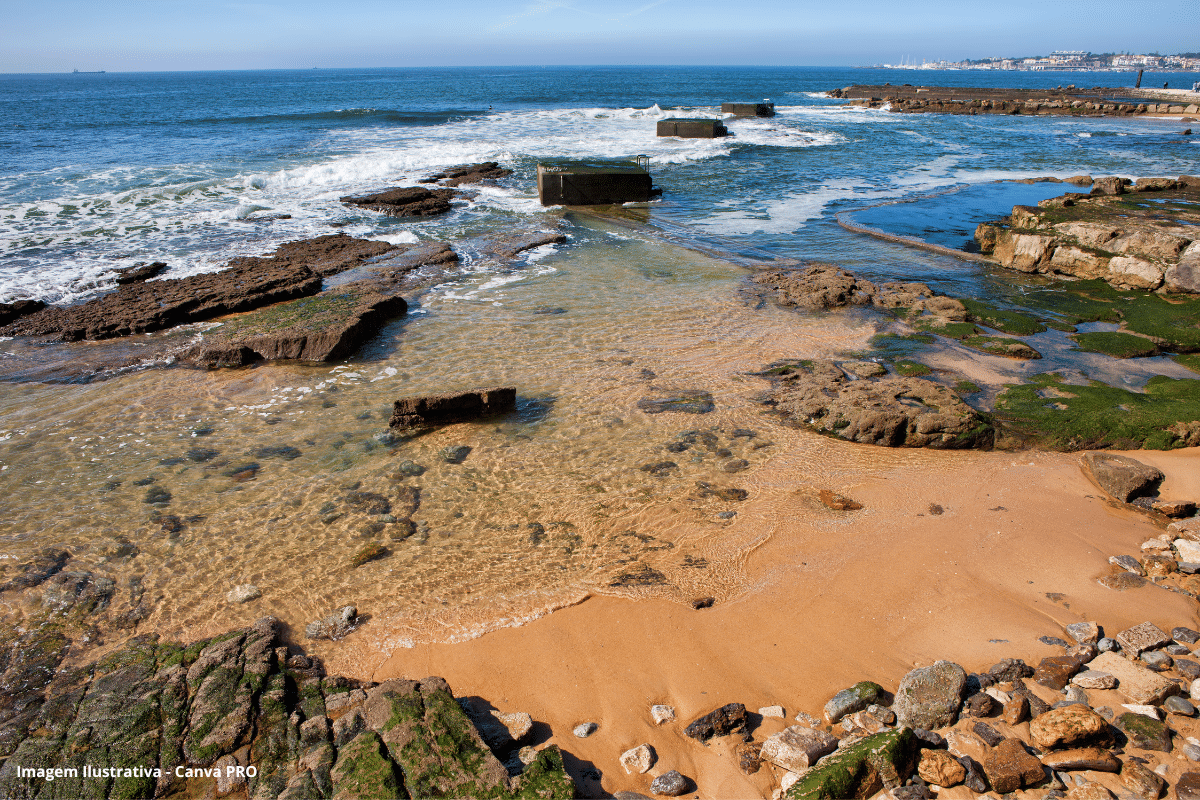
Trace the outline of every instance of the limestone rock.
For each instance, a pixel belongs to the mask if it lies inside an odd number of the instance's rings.
[[[768,291],[779,305],[786,307],[797,307],[813,309],[825,309],[851,305],[869,305],[875,290],[874,284],[864,281],[860,281],[850,272],[830,265],[819,264],[796,270],[766,270],[756,273],[750,280]]]
[[[1132,657],[1136,656],[1145,650],[1166,646],[1172,642],[1171,637],[1150,622],[1144,622],[1119,633],[1114,637],[1124,651]]]
[[[515,407],[516,391],[515,387],[494,387],[464,392],[404,398],[395,401],[389,425],[393,428],[423,428],[473,420],[512,412]]]
[[[947,726],[954,722],[962,703],[962,695],[966,685],[966,674],[962,667],[951,662],[940,661],[931,666],[912,670],[902,679],[895,695],[894,709],[900,726],[930,729]]]
[[[1023,787],[1033,786],[1045,781],[1045,773],[1039,760],[1027,752],[1019,740],[1010,738],[1002,740],[992,751],[984,762],[983,767],[992,788],[1000,794],[1007,794]]]
[[[1051,257],[1055,241],[1054,237],[1034,234],[1013,233],[1007,229],[999,233],[993,253],[997,260],[1004,266],[1024,272],[1036,272],[1038,266]]]
[[[1044,750],[1080,743],[1101,735],[1107,731],[1107,722],[1087,706],[1076,704],[1060,708],[1052,709],[1031,721],[1029,729],[1033,744]]]
[[[653,748],[648,744],[642,744],[623,753],[620,757],[620,761],[627,774],[644,774],[652,767],[656,759]]]
[[[1088,670],[1077,674],[1070,680],[1072,684],[1084,689],[1111,689],[1117,687],[1117,681],[1115,677],[1108,673],[1102,672],[1095,670]]]
[[[226,593],[226,601],[232,604],[239,604],[248,602],[261,597],[262,593],[258,587],[252,584],[242,584],[235,587]]]
[[[1068,634],[1077,642],[1083,644],[1095,644],[1098,640],[1100,636],[1100,627],[1094,622],[1080,622],[1067,625],[1065,629]]]
[[[1152,290],[1161,286],[1164,278],[1164,270],[1162,266],[1144,259],[1131,256],[1118,256],[1110,259],[1108,264],[1109,280],[1115,287],[1139,290]]]
[[[768,737],[762,745],[761,758],[792,772],[802,772],[820,759],[838,748],[838,740],[827,732],[802,726],[791,726],[783,731]]]
[[[892,376],[874,379],[849,380],[844,372],[831,361],[810,361],[771,370],[772,387],[763,401],[786,420],[854,441],[893,447],[925,447],[954,449],[991,446],[993,430],[974,411],[949,389],[923,379]]]
[[[1103,786],[1094,782],[1085,782],[1072,788],[1066,793],[1066,800],[1112,800],[1113,796],[1111,792]]]
[[[573,729],[573,734],[578,738],[586,738],[593,734],[598,729],[598,725],[593,722],[586,722],[578,725]]]
[[[656,725],[661,725],[667,722],[675,721],[675,711],[673,707],[665,705],[653,705],[650,710],[650,714],[652,719]]]
[[[1089,452],[1084,454],[1081,464],[1084,474],[1097,486],[1122,502],[1128,502],[1137,497],[1153,493],[1164,477],[1161,471],[1125,456],[1101,452]]]
[[[966,777],[966,770],[958,760],[947,752],[938,750],[922,750],[917,770],[920,777],[926,782],[947,788],[959,785]]]
[[[1151,770],[1133,760],[1127,760],[1121,770],[1121,782],[1138,800],[1157,800],[1162,793],[1165,783],[1161,777]]]
[[[765,718],[777,718],[782,719],[786,718],[786,715],[784,707],[779,705],[774,705],[772,706],[763,707],[758,709],[758,713]]]

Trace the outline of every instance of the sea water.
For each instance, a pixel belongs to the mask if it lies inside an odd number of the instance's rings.
[[[746,590],[738,556],[761,541],[752,526],[732,527],[740,505],[709,490],[747,486],[782,453],[810,464],[814,485],[839,470],[824,439],[776,425],[754,400],[767,384],[751,373],[774,360],[864,352],[881,322],[868,314],[806,315],[762,304],[744,287],[747,265],[825,260],[874,278],[921,279],[950,294],[985,294],[998,278],[985,266],[872,239],[838,227],[836,213],[932,195],[940,199],[870,219],[958,248],[976,224],[1053,193],[1046,184],[993,184],[997,180],[1118,174],[1132,177],[1200,172],[1200,152],[1175,119],[896,115],[824,98],[824,91],[853,83],[1036,86],[1122,81],[1121,75],[789,69],[591,67],[365,70],[0,76],[0,302],[29,297],[64,305],[112,290],[115,270],[154,260],[168,263],[167,278],[213,271],[237,255],[263,254],[286,241],[338,232],[396,243],[459,243],[464,262],[443,283],[412,299],[409,315],[388,325],[354,358],[334,364],[278,364],[209,373],[157,364],[91,373],[91,378],[0,382],[0,565],[10,568],[45,545],[67,548],[73,565],[117,580],[112,613],[139,608],[140,628],[189,638],[271,614],[297,629],[347,602],[370,615],[378,646],[461,638],[530,618],[594,592],[729,597]],[[534,186],[536,164],[547,159],[629,159],[645,154],[663,199],[607,217],[541,207]],[[442,218],[395,220],[341,204],[344,195],[412,184],[447,166],[497,160],[514,175],[471,191]],[[399,441],[387,431],[389,408],[396,397],[490,385],[518,387],[518,413]],[[721,101],[774,101],[775,118],[726,120],[731,136],[713,140],[657,138],[654,123],[666,117],[720,116]],[[480,237],[528,230],[561,230],[569,239],[500,264],[477,256],[468,243]],[[681,390],[707,390],[716,408],[706,415],[644,413],[637,401]],[[395,501],[404,486],[420,492],[413,536],[371,505],[373,495]],[[225,591],[244,582],[258,585],[264,597],[241,607],[225,602]],[[10,376],[32,349],[0,341]],[[387,556],[355,568],[351,558],[367,544],[383,544]],[[446,463],[442,451],[455,445],[472,448],[462,464]],[[1168,76],[1184,86],[1197,76]]]

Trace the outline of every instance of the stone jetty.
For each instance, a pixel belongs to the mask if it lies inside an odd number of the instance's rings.
[[[945,87],[883,84],[879,85],[853,85],[827,92],[828,97],[850,100],[852,105],[873,108],[887,106],[890,111],[898,113],[923,113],[1081,116],[1194,115],[1200,113],[1200,97],[1190,102],[1173,101],[1155,102],[1130,90],[1097,87],[1088,89],[1071,86],[1048,89],[1027,90],[994,88]]]

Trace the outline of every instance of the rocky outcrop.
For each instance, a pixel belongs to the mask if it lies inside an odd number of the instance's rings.
[[[850,100],[852,105],[874,108],[888,107],[889,111],[900,113],[932,113],[976,115],[980,114],[1082,116],[1088,117],[1183,114],[1189,106],[1166,103],[1128,102],[1128,90],[1120,91],[1099,88],[1088,90],[1074,87],[1030,90],[1003,88],[944,87],[878,85],[852,85],[825,93],[830,97]]]
[[[805,361],[770,370],[768,375],[773,385],[761,401],[787,421],[856,442],[894,447],[924,447],[954,449],[991,447],[994,437],[993,429],[983,418],[949,389],[927,380],[890,375],[874,378],[853,378],[831,361]]]
[[[768,297],[782,307],[796,307],[818,310],[850,306],[868,306],[935,311],[950,319],[963,320],[966,316],[966,310],[959,301],[943,296],[936,296],[926,284],[911,282],[891,282],[879,284],[860,278],[846,270],[826,264],[815,264],[797,269],[774,269],[757,272],[750,279]]]
[[[9,798],[58,797],[112,798],[238,794],[250,798],[354,797],[423,798],[431,797],[572,798],[575,790],[557,747],[552,745],[531,754],[530,762],[513,778],[482,740],[443,679],[393,680],[378,685],[325,676],[318,660],[290,652],[278,639],[278,624],[268,617],[249,627],[184,647],[148,636],[137,637],[107,657],[79,669],[60,672],[50,683],[23,690],[38,699],[33,714],[9,741],[0,773],[0,795]]]
[[[1021,272],[1103,279],[1116,288],[1181,293],[1200,293],[1200,241],[1196,240],[1196,227],[1200,222],[1200,192],[1182,176],[1178,180],[1166,178],[1144,178],[1135,183],[1121,176],[1096,179],[1089,195],[1072,193],[1040,203],[1039,207],[1015,206],[1006,221],[978,226],[975,237],[982,251],[1004,266]],[[1156,202],[1141,200],[1139,194],[1154,192]]]
[[[398,399],[394,402],[393,411],[389,424],[391,428],[406,429],[431,427],[473,420],[511,412],[515,407],[516,389],[512,387],[496,387],[465,392],[431,395]]]
[[[477,183],[486,180],[494,180],[512,175],[512,170],[500,166],[497,162],[491,161],[476,164],[466,165],[450,168],[442,172],[436,173],[420,180],[419,183],[439,183],[444,186],[451,187],[467,184]]]
[[[439,215],[451,211],[451,201],[456,193],[451,188],[430,190],[423,187],[404,187],[388,189],[380,192],[362,195],[340,197],[341,202],[396,217],[423,217]]]
[[[0,303],[0,326],[7,325],[20,318],[44,309],[47,305],[39,300],[24,299],[15,301],[11,303]]]
[[[284,244],[268,257],[237,257],[222,271],[187,277],[122,285],[114,292],[77,306],[51,307],[24,317],[0,329],[0,336],[52,336],[64,341],[110,338],[150,332],[189,323],[205,321],[222,315],[253,310],[274,303],[316,294],[322,289],[322,276],[335,274],[359,265],[364,259],[385,253],[394,247],[386,243],[356,239],[340,234]]]
[[[1124,504],[1138,497],[1155,494],[1164,476],[1160,470],[1125,456],[1101,452],[1088,452],[1081,458],[1081,468],[1087,478],[1094,484]]]

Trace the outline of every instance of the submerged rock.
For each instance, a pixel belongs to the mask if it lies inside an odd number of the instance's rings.
[[[451,208],[451,199],[456,195],[452,189],[439,189],[431,190],[421,187],[394,188],[371,194],[341,197],[341,202],[396,217],[425,216],[433,216],[448,212]]]
[[[990,447],[994,438],[993,429],[983,418],[949,389],[925,379],[891,376],[874,379],[861,378],[852,380],[832,361],[807,361],[782,368],[770,376],[773,385],[763,401],[788,422],[805,425],[821,432],[858,442],[895,447],[924,447],[953,449]]]
[[[508,413],[515,409],[516,387],[494,387],[464,392],[421,396],[399,399],[394,402],[393,411],[389,424],[393,428],[423,428],[467,421]]]

